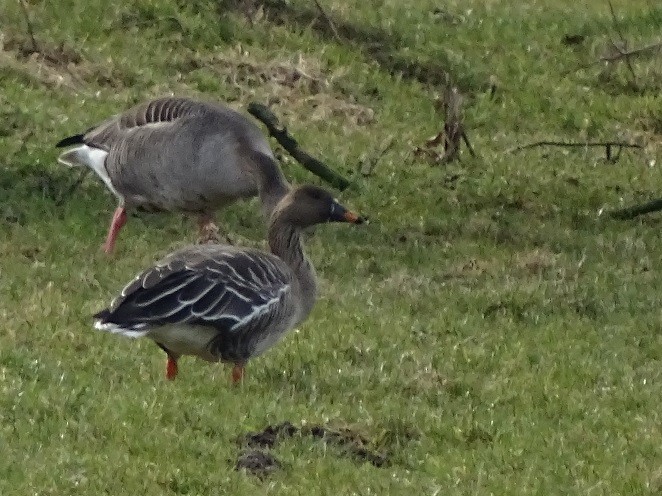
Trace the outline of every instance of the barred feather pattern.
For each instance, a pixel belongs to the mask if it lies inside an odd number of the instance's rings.
[[[210,355],[222,361],[243,361],[264,351],[298,320],[293,291],[296,281],[292,272],[283,261],[270,254],[257,251],[207,245],[200,245],[174,253],[167,259],[139,275],[123,289],[120,296],[112,303],[101,324],[113,324],[122,328],[127,333],[168,326],[186,327],[181,332],[195,332],[194,327],[212,327],[217,333],[200,355]],[[158,341],[158,332],[153,332],[153,338]]]
[[[111,147],[126,135],[129,130],[145,126],[172,123],[181,118],[204,113],[209,105],[184,98],[160,98],[140,104],[121,114],[111,117],[99,125],[87,131],[83,139],[86,144],[109,151]]]

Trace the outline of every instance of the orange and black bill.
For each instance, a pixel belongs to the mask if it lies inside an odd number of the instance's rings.
[[[344,222],[356,224],[361,224],[366,220],[354,212],[347,209],[337,201],[334,201],[332,205],[330,219],[331,222]]]

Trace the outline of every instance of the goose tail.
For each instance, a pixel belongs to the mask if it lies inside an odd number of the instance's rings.
[[[84,138],[84,134],[76,134],[78,135],[71,136],[63,139],[58,142],[55,146],[58,148],[65,147],[73,145],[82,144],[84,143],[83,138]]]
[[[111,312],[107,309],[104,309],[93,316],[94,320],[94,328],[101,331],[124,335],[125,337],[138,338],[146,336],[148,332],[146,329],[141,329],[141,327],[147,327],[143,324],[139,324],[128,328],[108,320],[111,316]]]
[[[87,166],[98,172],[104,165],[105,159],[108,153],[103,150],[83,144],[62,153],[58,158],[58,162],[69,167]]]

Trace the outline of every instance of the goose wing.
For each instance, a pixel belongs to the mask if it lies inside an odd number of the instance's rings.
[[[138,130],[144,132],[170,128],[179,121],[188,117],[199,115],[208,109],[208,104],[185,98],[160,98],[140,104],[118,115],[112,117],[82,134],[82,141],[89,146],[109,151],[112,146]]]
[[[238,332],[252,328],[255,322],[262,321],[267,314],[278,313],[279,308],[292,292],[293,276],[287,266],[278,258],[263,252],[231,249],[219,250],[212,255],[206,254],[204,245],[171,257],[143,272],[124,288],[108,309],[98,313],[95,317],[101,324],[112,324],[127,331],[138,331],[169,324],[206,325],[224,332]]]

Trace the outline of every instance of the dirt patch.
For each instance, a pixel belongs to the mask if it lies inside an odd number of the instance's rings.
[[[552,268],[553,268],[558,258],[558,255],[544,248],[536,248],[536,249],[518,253],[516,256],[515,265],[517,268],[531,275],[542,275]]]
[[[81,55],[76,51],[62,42],[58,44],[40,42],[35,46],[30,39],[17,36],[6,36],[3,40],[3,49],[16,52],[17,58],[23,60],[35,56],[54,66],[66,66],[71,63],[76,64],[80,63],[82,59]]]
[[[86,94],[90,89],[89,84],[114,88],[122,88],[134,86],[139,81],[135,69],[128,67],[117,67],[110,60],[98,63],[86,59],[74,48],[62,42],[56,43],[39,39],[34,44],[31,39],[23,35],[3,33],[0,36],[0,61],[17,74],[21,75],[27,82],[52,88],[66,87],[76,92]]]
[[[75,68],[83,62],[82,56],[74,49],[63,43],[58,44],[41,41],[35,44],[27,37],[3,32],[0,36],[0,59],[7,68],[24,78],[26,83],[41,85],[51,88],[66,87],[79,92],[83,85],[82,81],[75,72]]]
[[[281,465],[275,457],[269,453],[259,450],[249,450],[241,453],[237,459],[235,466],[235,470],[245,470],[260,478],[264,478],[282,467]]]
[[[235,466],[236,470],[245,469],[257,476],[261,477],[270,473],[281,467],[280,462],[263,449],[272,449],[281,441],[287,438],[300,437],[300,438],[309,437],[336,446],[340,454],[350,457],[358,462],[367,462],[376,467],[384,467],[390,465],[390,457],[386,454],[377,452],[373,447],[374,443],[370,442],[367,438],[351,429],[347,428],[335,429],[316,424],[302,427],[298,427],[287,421],[280,424],[266,426],[264,430],[257,432],[250,432],[237,438],[237,443],[242,447]]]
[[[255,447],[266,447],[271,448],[275,445],[279,438],[291,437],[298,433],[299,429],[287,421],[273,426],[267,426],[263,431],[247,433],[236,440],[241,446]]]

